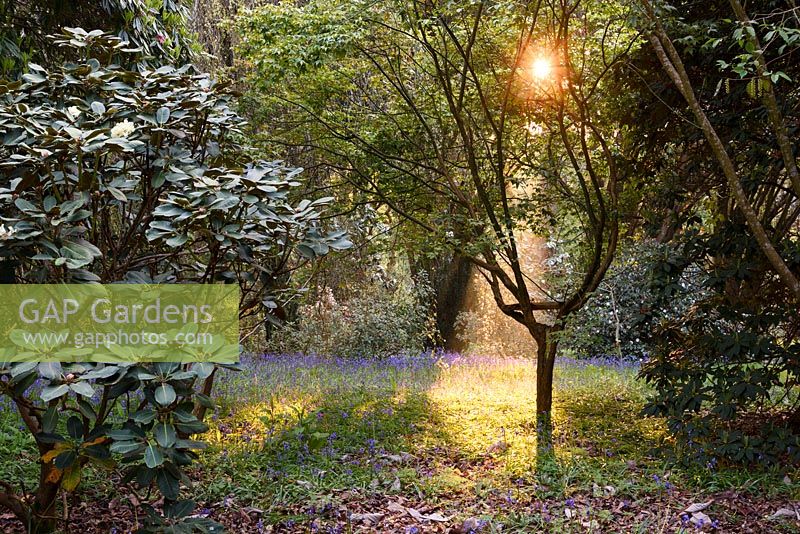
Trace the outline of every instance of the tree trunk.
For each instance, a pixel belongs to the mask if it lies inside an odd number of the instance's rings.
[[[27,528],[29,521],[29,509],[24,505],[22,500],[14,493],[10,491],[9,493],[0,492],[0,509],[4,508],[9,511]],[[2,487],[11,487],[4,483]]]
[[[557,346],[557,342],[551,337],[552,328],[547,328],[543,335],[536,337],[537,347],[537,389],[536,408],[537,414],[550,414],[552,406],[553,378],[555,357]]]
[[[215,368],[209,376],[204,380],[203,385],[201,392],[203,395],[210,396],[213,389],[215,375],[218,369],[219,368]],[[196,402],[193,412],[193,415],[198,418],[201,422],[204,421],[204,418],[207,411],[207,408],[198,402]]]
[[[534,336],[537,343],[537,380],[536,401],[537,423],[537,448],[539,455],[550,452],[552,447],[552,419],[551,415],[552,407],[553,382],[555,358],[557,347],[557,340],[551,335],[557,330],[552,326],[544,328]]]
[[[786,263],[775,247],[761,222],[755,209],[749,199],[725,144],[720,138],[698,101],[691,82],[680,57],[671,40],[655,16],[649,3],[644,3],[649,12],[651,19],[655,24],[655,28],[649,35],[649,39],[662,66],[685,99],[724,173],[737,206],[743,215],[753,237],[776,273],[792,294],[795,300],[800,300],[800,281]]]
[[[55,472],[55,467],[50,463],[48,464],[43,464],[40,471],[40,479],[39,486],[35,495],[35,501],[31,507],[30,514],[29,525],[26,525],[30,534],[46,534],[56,531],[56,500],[60,486],[60,475]]]

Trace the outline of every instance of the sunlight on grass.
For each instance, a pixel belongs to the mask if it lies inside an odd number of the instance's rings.
[[[681,468],[653,451],[666,438],[663,420],[639,416],[649,388],[636,378],[638,367],[634,362],[603,359],[558,359],[555,374],[553,449],[538,453],[535,402],[536,365],[532,360],[438,354],[399,356],[383,360],[326,358],[314,356],[257,356],[245,362],[241,372],[223,374],[218,382],[219,409],[212,419],[212,448],[202,455],[204,484],[195,486],[197,500],[219,502],[232,499],[266,508],[276,521],[310,521],[319,510],[340,506],[342,492],[368,498],[379,494],[382,504],[401,498],[456,510],[478,503],[491,503],[497,519],[509,526],[509,532],[526,532],[559,527],[571,531],[562,509],[572,498],[584,500],[579,513],[586,514],[591,503],[663,502],[678,485],[684,491],[746,487],[774,488],[783,493],[780,476],[768,472],[755,482],[749,471],[733,469],[711,473],[701,467]],[[666,507],[661,515],[632,520],[646,531],[680,520]],[[613,526],[613,519],[634,511],[604,509],[593,517],[604,526]],[[543,509],[543,501],[558,507],[554,516]],[[512,506],[507,514],[497,511]]]
[[[535,395],[536,371],[534,360],[448,355],[439,356],[403,357],[383,361],[330,359],[308,356],[264,356],[245,363],[243,372],[226,374],[219,383],[221,398],[219,414],[212,421],[211,440],[215,450],[228,456],[238,454],[257,465],[256,473],[266,473],[275,488],[284,488],[299,478],[304,483],[320,470],[331,480],[317,479],[307,493],[344,479],[364,485],[390,483],[397,479],[406,487],[432,495],[472,492],[484,488],[509,490],[513,481],[525,477],[546,482],[558,491],[599,478],[593,471],[614,465],[615,479],[625,476],[624,461],[632,456],[642,461],[663,432],[660,421],[636,417],[647,389],[635,379],[636,367],[610,362],[560,361],[557,368],[554,413],[554,452],[548,472],[537,472]],[[381,459],[399,451],[410,453],[416,460],[413,465],[398,466]]]
[[[440,426],[432,427],[422,444],[427,445],[443,438],[448,440],[448,444],[475,459],[490,456],[495,457],[493,473],[503,472],[508,477],[524,476],[536,470],[536,361],[513,359],[479,358],[472,357],[443,366],[437,380],[428,390],[429,397],[438,410],[445,433]],[[646,389],[635,378],[636,368],[622,366],[610,367],[599,362],[587,364],[570,360],[564,360],[559,363],[556,373],[556,392],[553,411],[555,458],[566,463],[576,459],[598,457],[605,463],[614,455],[617,462],[631,455],[641,456],[664,435],[663,425],[659,420],[637,417]]]
[[[508,444],[507,463],[525,463],[535,449],[535,397],[536,393],[535,362],[515,359],[493,359],[472,357],[459,360],[450,365],[443,366],[438,379],[428,390],[429,397],[438,410],[447,435],[454,446],[466,454],[475,457],[485,455],[492,446],[501,443]]]

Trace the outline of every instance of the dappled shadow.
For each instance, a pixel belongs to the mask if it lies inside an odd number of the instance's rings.
[[[625,457],[640,457],[653,438],[646,424],[635,421],[639,407],[637,398],[627,398],[631,386],[614,371],[575,366],[557,369],[557,386],[553,416],[552,448],[540,439],[535,408],[535,361],[491,358],[461,358],[454,355],[417,366],[402,362],[330,362],[313,357],[301,367],[279,360],[238,378],[239,384],[223,384],[222,414],[213,424],[214,450],[205,455],[204,481],[195,495],[200,501],[252,503],[268,510],[266,521],[275,525],[304,524],[318,520],[327,525],[345,525],[348,513],[361,510],[386,514],[388,505],[427,507],[443,502],[445,514],[472,507],[500,510],[514,503],[563,495],[567,489],[580,490],[596,478],[590,469],[603,469],[603,476],[626,478]]]
[[[657,419],[645,418],[639,415],[643,406],[640,400],[596,391],[584,391],[580,394],[559,399],[555,416],[554,441],[556,447],[571,454],[582,454],[588,456],[613,456],[617,455],[641,457],[646,455],[661,442],[663,435],[663,422]]]
[[[285,357],[258,365],[245,366],[245,372],[222,379],[220,413],[211,420],[213,449],[206,456],[205,479],[215,479],[215,487],[206,486],[198,496],[206,500],[222,500],[232,495],[244,501],[281,503],[290,516],[295,504],[312,504],[317,512],[327,504],[318,502],[319,496],[344,491],[397,492],[397,480],[416,477],[420,462],[408,453],[429,429],[442,427],[426,391],[437,380],[440,370],[433,360],[355,361],[300,357],[300,362]],[[235,480],[225,473],[232,468],[246,475]]]

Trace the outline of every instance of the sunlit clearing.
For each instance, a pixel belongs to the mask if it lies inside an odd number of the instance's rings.
[[[552,70],[552,65],[549,59],[545,57],[539,57],[534,60],[532,67],[532,75],[536,78],[541,80],[550,77]]]

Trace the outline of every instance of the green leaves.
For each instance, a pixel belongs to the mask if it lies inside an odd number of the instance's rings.
[[[168,107],[162,107],[157,110],[156,115],[156,120],[159,125],[164,125],[170,117],[170,111]]]
[[[65,384],[61,384],[56,386],[45,386],[42,390],[40,397],[41,397],[42,401],[47,402],[61,397],[66,394],[70,391],[70,387]]]
[[[43,362],[38,365],[38,371],[40,375],[44,378],[49,379],[54,379],[62,377],[62,368],[60,362]]]
[[[22,79],[28,83],[35,84],[39,84],[45,82],[47,78],[39,73],[32,72],[23,75]]]
[[[168,448],[174,446],[177,439],[177,435],[175,429],[171,424],[164,422],[159,422],[154,429],[154,435],[157,442],[161,447]]]
[[[167,467],[159,469],[156,474],[156,479],[157,485],[162,494],[168,499],[174,500],[178,498],[180,487],[179,480],[175,473],[171,472]]]
[[[165,383],[161,383],[156,389],[154,393],[154,397],[157,403],[161,406],[167,406],[173,403],[176,399],[176,393],[172,385]]]
[[[191,370],[197,377],[199,379],[203,380],[207,378],[211,375],[215,368],[214,364],[207,362],[198,362],[191,365]]]
[[[144,453],[144,461],[146,466],[151,469],[158,467],[163,464],[164,458],[158,446],[154,443],[151,443],[146,446]]]
[[[154,421],[158,413],[154,410],[146,408],[133,413],[131,417],[133,421],[142,425],[148,424]]]
[[[90,398],[94,396],[95,391],[93,387],[88,382],[82,381],[71,383],[69,387],[72,391],[82,396]]]
[[[121,441],[115,442],[109,447],[111,452],[125,455],[130,453],[139,452],[142,448],[142,444],[132,441]]]
[[[56,456],[54,463],[55,467],[63,470],[71,466],[76,462],[77,458],[76,452],[72,450],[68,450]]]
[[[334,238],[319,230],[321,210],[330,199],[295,202],[289,191],[298,186],[297,171],[276,162],[248,162],[248,151],[236,144],[243,122],[231,104],[232,93],[228,86],[196,71],[189,65],[140,69],[148,50],[134,51],[116,36],[67,27],[55,43],[70,49],[71,63],[46,69],[33,64],[20,82],[0,86],[5,98],[0,101],[0,175],[0,209],[3,213],[2,248],[18,279],[52,283],[127,282],[147,283],[218,282],[247,284],[248,290],[263,291],[258,279],[283,275],[275,269],[294,270],[296,260],[283,261],[296,243],[302,242],[318,255],[349,246],[342,234]],[[207,362],[188,366],[176,363],[109,365],[90,363],[26,363],[0,367],[8,370],[8,392],[28,396],[43,421],[38,443],[58,446],[58,454],[49,459],[62,469],[62,486],[70,492],[81,481],[81,465],[90,460],[106,466],[111,454],[120,455],[137,480],[146,485],[155,483],[168,499],[176,499],[185,476],[178,466],[190,464],[202,442],[179,438],[204,433],[209,427],[192,414],[195,405],[214,407],[210,396],[197,394],[198,382],[210,378],[216,366]],[[122,415],[118,402],[124,396],[141,399]],[[92,349],[86,348],[70,357],[89,357]],[[153,39],[143,39],[137,43],[149,49]],[[138,33],[131,28],[128,36],[135,41]],[[191,251],[191,262],[179,259]],[[30,387],[39,379],[42,389]]]
[[[74,491],[80,483],[81,477],[81,469],[79,465],[74,464],[65,470],[61,482],[62,487],[65,491],[70,492]]]
[[[67,428],[69,436],[74,439],[78,439],[82,438],[84,429],[82,420],[76,416],[71,416],[67,421]]]

